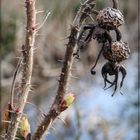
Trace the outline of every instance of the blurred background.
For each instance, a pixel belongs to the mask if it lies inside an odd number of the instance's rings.
[[[72,75],[79,78],[71,78],[68,87],[68,93],[71,92],[76,95],[76,101],[70,108],[63,112],[59,117],[65,121],[65,123],[59,119],[56,120],[49,132],[49,134],[44,135],[44,139],[53,140],[138,140],[138,51],[138,0],[119,0],[119,8],[124,15],[125,23],[120,29],[123,37],[123,41],[128,42],[131,52],[129,59],[121,63],[127,68],[127,76],[124,82],[124,85],[122,89],[123,95],[120,94],[120,90],[118,89],[114,97],[111,96],[114,90],[113,88],[103,91],[104,82],[101,73],[101,69],[106,61],[102,56],[96,68],[96,75],[90,75],[90,69],[94,63],[98,54],[100,47],[95,40],[91,42],[89,46],[80,53],[80,60],[74,60]],[[58,86],[58,81],[65,53],[67,40],[66,38],[69,34],[70,26],[79,7],[80,0],[36,0],[36,10],[45,12],[38,12],[37,17],[37,25],[41,24],[46,14],[50,11],[51,13],[45,24],[39,31],[36,36],[36,39],[34,53],[34,64],[32,82],[32,90],[29,95],[28,101],[24,113],[28,116],[31,127],[31,131],[34,132],[43,118],[43,113],[46,113],[49,109],[55,97]],[[2,98],[1,103],[3,108],[8,101],[14,71],[21,53],[21,47],[24,43],[26,23],[25,9],[23,1],[11,0],[13,1],[5,0],[1,3],[2,7],[1,24],[2,30],[1,35],[2,39],[1,46],[1,80],[2,88],[1,92]],[[105,7],[112,5],[111,0],[96,0],[97,4],[95,8],[99,10]],[[20,79],[20,75],[19,73],[16,84],[15,97],[16,95],[16,89],[18,92],[18,84]],[[121,79],[121,75],[119,75],[119,79]]]

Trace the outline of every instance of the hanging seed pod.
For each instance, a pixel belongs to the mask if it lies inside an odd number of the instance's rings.
[[[105,58],[106,59],[112,62],[120,62],[124,60],[128,59],[128,58],[130,54],[130,50],[128,44],[126,42],[118,41],[114,41],[113,43],[112,41],[111,49],[111,53],[109,50],[110,48],[109,43],[105,43],[105,46],[103,51],[103,55]]]
[[[110,8],[112,7],[108,7],[104,9],[99,11],[99,12],[96,18],[99,24],[106,25],[108,25],[110,27],[115,26],[113,27],[118,27],[122,25],[124,23],[124,19],[122,14],[118,9]]]

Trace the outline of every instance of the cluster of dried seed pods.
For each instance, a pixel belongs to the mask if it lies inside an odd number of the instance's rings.
[[[122,74],[122,79],[120,84],[120,88],[122,87],[124,79],[126,75],[126,71],[123,65],[122,65],[119,63],[127,59],[129,59],[128,58],[130,54],[130,50],[127,43],[122,41],[122,36],[120,30],[118,29],[124,22],[123,14],[117,9],[118,5],[117,7],[116,2],[114,5],[115,0],[111,0],[113,1],[113,8],[109,7],[103,9],[99,11],[94,12],[96,15],[96,20],[97,22],[89,24],[83,26],[82,30],[81,30],[78,38],[77,41],[78,48],[76,53],[73,55],[76,55],[78,59],[79,57],[79,49],[80,51],[81,47],[85,47],[89,44],[92,39],[96,39],[99,44],[102,44],[102,47],[99,53],[96,61],[94,65],[91,69],[91,74],[93,74],[93,76],[96,72],[94,70],[101,55],[102,54],[107,61],[108,59],[108,62],[103,66],[101,71],[104,81],[105,84],[104,89],[107,89],[113,86],[115,86],[114,91],[112,95],[113,96],[117,88],[118,80],[118,75],[120,71]],[[110,31],[115,31],[116,35],[116,39],[114,41],[110,33]],[[108,78],[108,75],[112,76],[114,75],[115,76],[114,81],[110,81]],[[107,83],[111,85],[110,86],[106,88]]]

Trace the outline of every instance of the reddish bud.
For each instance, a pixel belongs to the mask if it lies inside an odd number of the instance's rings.
[[[60,104],[60,106],[59,107],[61,108],[59,108],[61,112],[62,111],[63,111],[67,109],[73,102],[75,98],[74,94],[70,93],[71,94],[67,94],[64,98]]]
[[[32,27],[33,32],[35,29],[35,27]]]

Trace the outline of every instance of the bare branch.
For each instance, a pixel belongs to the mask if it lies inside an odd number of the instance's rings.
[[[73,62],[74,57],[73,56],[74,51],[76,48],[76,43],[79,29],[81,28],[82,23],[92,12],[92,10],[95,5],[95,0],[88,0],[83,4],[82,4],[78,12],[77,13],[75,18],[71,27],[71,30],[68,43],[66,46],[67,46],[65,56],[65,60],[64,60],[62,69],[59,82],[59,85],[56,97],[51,107],[49,112],[45,117],[44,119],[38,127],[34,135],[32,140],[40,140],[43,134],[49,129],[53,122],[60,114],[60,113],[65,110],[61,110],[61,102],[63,101],[64,97],[65,93],[66,94],[68,82],[71,75],[71,70]]]
[[[31,79],[32,74],[33,60],[33,50],[35,39],[35,25],[36,17],[35,4],[35,0],[27,0],[25,1],[26,7],[27,23],[26,28],[26,32],[25,45],[22,45],[22,56],[23,54],[22,63],[22,73],[21,86],[20,84],[21,90],[18,101],[17,102],[18,107],[14,113],[11,113],[11,116],[9,121],[11,121],[11,122],[8,126],[8,131],[4,139],[5,140],[14,140],[16,136],[16,134],[20,120],[22,116],[22,113],[26,103],[29,91],[30,91]]]

